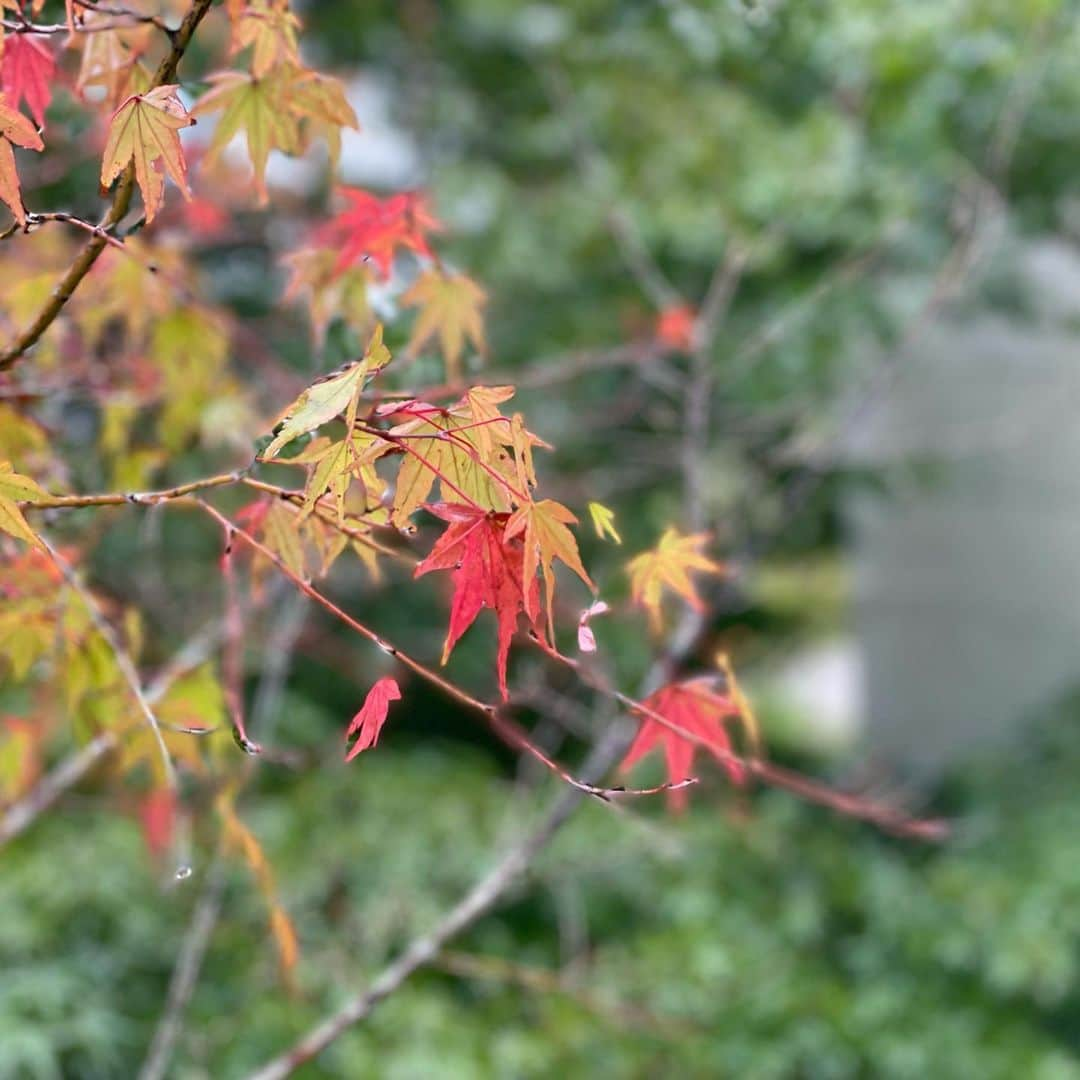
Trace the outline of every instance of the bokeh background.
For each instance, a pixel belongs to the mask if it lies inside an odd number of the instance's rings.
[[[897,839],[770,791],[734,794],[714,769],[678,818],[657,802],[583,806],[509,899],[300,1075],[307,1077],[1034,1077],[1080,1077],[1080,664],[1078,660],[1080,219],[1080,11],[1068,0],[584,0],[555,2],[299,2],[307,61],[344,77],[363,130],[344,139],[341,179],[377,191],[425,188],[447,229],[439,250],[488,289],[489,369],[516,380],[529,425],[557,448],[541,462],[547,492],[576,508],[593,498],[616,509],[622,549],[583,536],[587,563],[610,602],[626,600],[625,560],[672,523],[709,529],[732,575],[707,589],[710,619],[686,670],[728,648],[758,705],[771,755],[854,790],[954,819],[952,838],[938,846]],[[250,875],[197,847],[192,879],[171,884],[106,782],[84,786],[0,855],[0,1078],[134,1077],[160,1016],[174,962],[195,908],[209,903],[216,924],[169,1075],[182,1079],[238,1077],[292,1041],[431,924],[546,807],[558,782],[530,768],[448,703],[411,684],[375,752],[344,767],[340,734],[380,667],[302,599],[281,594],[250,645],[246,683],[259,736],[314,755],[316,770],[263,769],[243,798],[243,815],[263,845],[302,943],[295,990],[282,987]],[[235,228],[198,242],[207,288],[243,316],[278,366],[240,344],[234,363],[280,407],[304,380],[355,355],[357,338],[343,321],[315,353],[301,308],[282,304],[282,256],[324,210],[328,179],[319,161],[272,161],[273,211],[237,211]],[[212,608],[214,534],[192,522],[134,514],[115,518],[95,558],[97,581],[149,609],[156,635],[179,644]],[[642,251],[685,302],[698,303],[721,262],[738,251],[743,272],[708,359],[707,423],[689,431],[694,364],[679,348],[654,349],[657,305],[674,301],[641,272]],[[391,570],[379,590],[358,566],[335,576],[333,594],[423,655],[439,653],[446,597]],[[573,763],[611,714],[521,649],[512,672],[541,743]],[[639,685],[657,648],[643,620],[624,614],[594,623],[601,649],[624,686]],[[478,627],[460,647],[453,672],[467,685],[490,681],[490,642]],[[93,207],[90,173],[52,179],[50,201]],[[198,476],[207,452],[192,446],[175,468]],[[439,367],[420,358],[409,377],[437,382]]]

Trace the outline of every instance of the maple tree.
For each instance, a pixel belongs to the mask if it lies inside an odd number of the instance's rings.
[[[164,7],[65,4],[62,24],[37,23],[41,5],[9,4],[0,62],[0,194],[14,220],[2,235],[19,254],[2,254],[0,371],[11,394],[0,403],[0,657],[3,679],[27,688],[27,714],[2,718],[0,797],[12,822],[26,823],[48,750],[64,744],[94,747],[118,789],[132,792],[151,857],[190,874],[192,830],[214,823],[221,852],[244,861],[263,897],[282,972],[290,979],[303,951],[259,842],[236,808],[260,758],[275,759],[249,732],[244,677],[244,642],[282,582],[394,661],[400,676],[377,679],[345,731],[348,761],[376,747],[393,703],[422,681],[578,792],[604,801],[666,793],[677,808],[687,802],[697,750],[713,755],[738,786],[757,780],[902,832],[920,829],[892,809],[859,802],[768,764],[748,701],[726,660],[688,678],[657,649],[665,678],[639,700],[620,687],[592,621],[601,614],[642,621],[660,637],[668,599],[700,613],[706,609],[692,575],[721,575],[707,533],[667,527],[656,546],[626,558],[617,581],[589,573],[573,499],[549,482],[543,414],[515,412],[516,386],[481,374],[490,354],[485,319],[498,288],[444,262],[435,239],[446,231],[423,191],[377,193],[336,182],[342,130],[359,126],[343,83],[303,65],[299,19],[284,0],[195,0]],[[233,352],[249,347],[243,317],[208,288],[194,252],[200,237],[243,227],[244,216],[276,200],[269,164],[276,153],[320,163],[327,197],[290,235],[282,305],[306,310],[316,350],[335,332],[346,336],[351,356],[336,370],[300,380],[258,339],[255,362],[237,363]],[[65,530],[64,514],[113,508],[188,510],[213,528],[221,547],[202,575],[219,586],[218,649],[192,663],[163,661],[154,626],[133,597],[124,602],[95,578],[93,528]],[[510,654],[515,645],[616,704],[638,729],[622,758],[626,770],[657,749],[666,760],[667,780],[646,789],[607,785],[553,759],[520,723]],[[440,669],[423,660],[424,640],[400,644],[329,597],[334,569],[354,559],[380,584],[404,563],[411,573],[387,586],[389,599],[431,573],[450,578]],[[107,205],[96,223],[27,196],[18,172],[37,177],[13,148],[51,154],[91,156]],[[66,450],[51,435],[32,378],[61,380],[91,388],[96,430],[92,447]],[[486,608],[494,618],[493,701],[450,666],[458,644]],[[659,309],[653,337],[668,351],[692,351],[708,329],[695,307],[681,302]],[[74,75],[59,93],[84,116],[85,145],[53,128],[56,64]],[[188,451],[222,468],[168,486],[169,464]],[[624,543],[611,508],[585,500],[598,543]],[[189,72],[188,48],[205,31],[208,70]],[[238,137],[246,145],[246,169],[227,150]],[[378,754],[368,754],[352,768],[378,769]],[[87,475],[100,476],[108,490],[88,491]]]

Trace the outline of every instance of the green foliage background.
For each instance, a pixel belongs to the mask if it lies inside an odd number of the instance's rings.
[[[447,257],[489,287],[492,364],[503,372],[648,332],[653,314],[612,243],[604,212],[619,204],[680,292],[699,298],[728,243],[750,245],[747,276],[715,349],[714,439],[705,448],[707,503],[722,545],[737,549],[781,522],[798,438],[818,432],[839,393],[873,364],[924,298],[987,182],[1004,198],[1010,235],[1070,230],[1080,129],[1080,29],[1074,4],[1040,0],[577,1],[565,4],[397,2],[325,2],[302,7],[311,61],[347,73],[360,67],[384,82],[397,124],[413,133],[447,233]],[[975,764],[936,797],[960,822],[953,842],[929,852],[766,793],[738,803],[715,777],[680,821],[641,803],[626,817],[590,805],[576,818],[513,897],[460,941],[460,949],[529,969],[565,970],[563,990],[535,991],[507,979],[426,971],[301,1074],[306,1077],[642,1076],[1062,1078],[1080,1076],[1080,825],[1078,707],[1069,701],[1047,718],[1040,748]],[[454,902],[543,804],[552,784],[516,785],[510,757],[444,704],[417,691],[388,728],[378,752],[345,769],[338,760],[341,728],[376,672],[366,653],[322,626],[342,663],[299,655],[274,719],[276,740],[326,755],[318,771],[298,777],[268,768],[240,808],[270,856],[303,947],[297,994],[290,998],[277,980],[262,904],[243,869],[229,869],[223,909],[171,1074],[183,1080],[240,1076],[302,1032]],[[164,889],[134,826],[102,790],[85,792],[4,852],[0,866],[0,1078],[132,1077],[150,1039],[209,852],[202,848],[194,880]],[[618,563],[682,513],[676,474],[682,403],[662,381],[611,369],[521,396],[530,425],[559,448],[542,466],[554,493],[575,505],[594,497],[614,505],[627,543],[623,552],[585,542],[606,596],[624,591]],[[839,625],[843,602],[801,572],[837,548],[837,502],[853,476],[832,475],[768,552],[794,568],[795,599],[753,594],[719,626],[761,657]],[[312,358],[300,314],[279,308],[274,222],[252,214],[250,245],[208,245],[201,258],[211,279],[301,371],[324,370],[354,353],[358,343],[337,325],[324,355]],[[102,551],[97,572],[120,595],[154,568],[197,609],[213,538],[183,525],[146,550],[133,526],[117,528]],[[336,583],[354,610],[434,656],[443,632],[441,594],[391,577],[393,605],[357,574]],[[641,677],[650,656],[643,623],[609,621],[596,630],[628,686]],[[477,631],[453,670],[465,683],[489,680],[489,642]],[[966,296],[969,307],[1011,300],[1007,245],[987,289]],[[816,286],[864,254],[874,263],[819,295]],[[780,339],[747,353],[764,328],[795,309]],[[186,616],[161,601],[160,626],[180,640]],[[50,193],[78,204],[95,193],[73,181]],[[782,753],[827,770],[788,734]],[[179,476],[199,473],[194,451],[174,466]],[[438,366],[420,361],[412,374],[436,382]],[[583,176],[582,138],[600,152]]]

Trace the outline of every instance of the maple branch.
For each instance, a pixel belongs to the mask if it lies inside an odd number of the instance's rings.
[[[238,481],[296,503],[303,502],[302,494],[246,477],[242,471],[225,474],[162,491],[128,495],[71,496],[26,507],[109,505],[132,503],[152,504],[187,498],[250,547],[269,559],[294,585],[334,616],[471,711],[479,712],[500,737],[530,754],[567,784],[605,801],[618,796],[646,796],[681,788],[697,782],[696,778],[687,778],[650,788],[599,787],[579,779],[552,760],[494,705],[475,698],[360,623],[291,570],[272,551],[200,498],[191,498],[191,492]],[[837,791],[828,785],[761,760],[719,750],[692,731],[684,728],[619,689],[583,676],[583,681],[638,716],[648,717],[683,738],[721,758],[724,763],[741,767],[769,786],[776,787],[847,816],[859,818],[892,833],[927,839],[940,839],[948,829],[941,820],[916,820],[891,807]],[[326,510],[325,522],[380,550],[412,563],[412,557],[379,544],[366,535],[337,524]],[[561,653],[532,633],[528,637],[549,656],[582,675],[580,662]],[[699,615],[680,637],[688,642],[695,641],[706,621]],[[250,752],[258,750],[246,738],[239,744]],[[659,663],[670,672],[672,664],[667,657]]]
[[[286,565],[278,555],[205,501],[193,496],[188,501],[204,511],[234,536],[268,560],[301,591],[333,616],[467,709],[480,714],[496,732],[533,756],[573,788],[604,801],[621,796],[648,796],[684,787],[696,780],[687,779],[650,788],[601,787],[578,779],[549,758],[521,729],[504,715],[500,707],[483,701],[471,695],[354,618]]]
[[[171,38],[177,31],[169,27],[161,17],[142,13],[130,8],[118,5],[101,5],[92,0],[74,0],[75,6],[91,12],[127,19],[131,22],[119,24],[119,27],[141,23],[155,26]],[[101,28],[95,24],[88,27],[80,21],[75,24],[76,32],[86,32]],[[117,28],[117,24],[112,24],[112,28]]]
[[[33,321],[0,355],[0,371],[10,368],[37,342],[57,317],[106,247],[107,242],[103,235],[94,234],[88,241],[70,265]],[[170,83],[197,27],[209,10],[213,0],[193,0],[192,6],[177,30],[170,34],[171,46],[169,53],[162,59],[150,82],[148,90]],[[128,211],[134,190],[135,178],[134,163],[129,163],[117,184],[111,204],[98,226],[106,234],[115,229]]]
[[[33,503],[19,502],[21,509],[70,509],[102,506],[131,505],[152,506],[208,489],[244,481],[251,466],[184,483],[170,488],[137,492],[98,493],[79,495],[51,496]]]
[[[710,361],[710,350],[715,338],[717,327],[732,302],[749,255],[748,249],[731,241],[723,259],[718,263],[693,327],[689,375],[685,383],[683,407],[683,433],[681,455],[687,523],[691,532],[699,531],[705,526],[707,514],[704,487],[705,462],[704,455],[709,443],[710,402],[715,380]]]

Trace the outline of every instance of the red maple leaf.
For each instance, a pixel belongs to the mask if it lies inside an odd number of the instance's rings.
[[[458,640],[485,606],[493,611],[498,620],[497,668],[500,690],[504,699],[508,697],[506,670],[510,642],[517,627],[519,615],[526,610],[523,576],[524,547],[520,540],[505,538],[507,516],[462,504],[441,503],[428,506],[428,510],[449,525],[416,570],[417,577],[434,570],[451,570],[454,589],[450,618],[442,659],[444,664]],[[530,608],[539,610],[539,587],[535,577],[530,584]]]
[[[362,189],[342,188],[338,191],[350,202],[349,208],[328,222],[319,232],[320,241],[340,249],[334,272],[339,274],[361,258],[369,258],[376,264],[384,277],[389,277],[394,255],[399,248],[406,248],[426,256],[431,256],[426,234],[439,228],[439,222],[430,213],[421,194],[413,192],[396,194],[384,200]]]
[[[39,126],[43,124],[45,111],[50,102],[52,94],[51,83],[55,67],[55,60],[48,46],[46,38],[40,35],[18,33],[5,38],[0,69],[0,84],[10,105],[17,108],[21,100],[25,100],[35,121]]]
[[[346,734],[346,741],[355,733],[359,733],[356,741],[346,755],[346,761],[350,761],[358,754],[375,746],[386,718],[390,701],[401,700],[401,692],[396,680],[391,677],[382,677],[371,687],[359,712],[354,716]]]
[[[723,720],[739,715],[739,710],[732,698],[714,691],[711,678],[707,676],[668,685],[657,691],[641,704],[670,722],[671,729],[649,715],[643,715],[641,726],[620,767],[624,772],[654,749],[663,748],[669,781],[676,783],[690,777],[695,753],[699,746],[710,750],[725,768],[733,782],[740,784],[745,781],[746,769],[735,754]],[[673,809],[684,810],[688,792],[682,788],[668,792],[668,798]],[[688,738],[673,728],[687,732],[701,741]]]
[[[695,311],[688,305],[679,304],[664,308],[659,314],[656,325],[655,333],[657,341],[670,349],[684,351],[692,347],[696,315]]]

